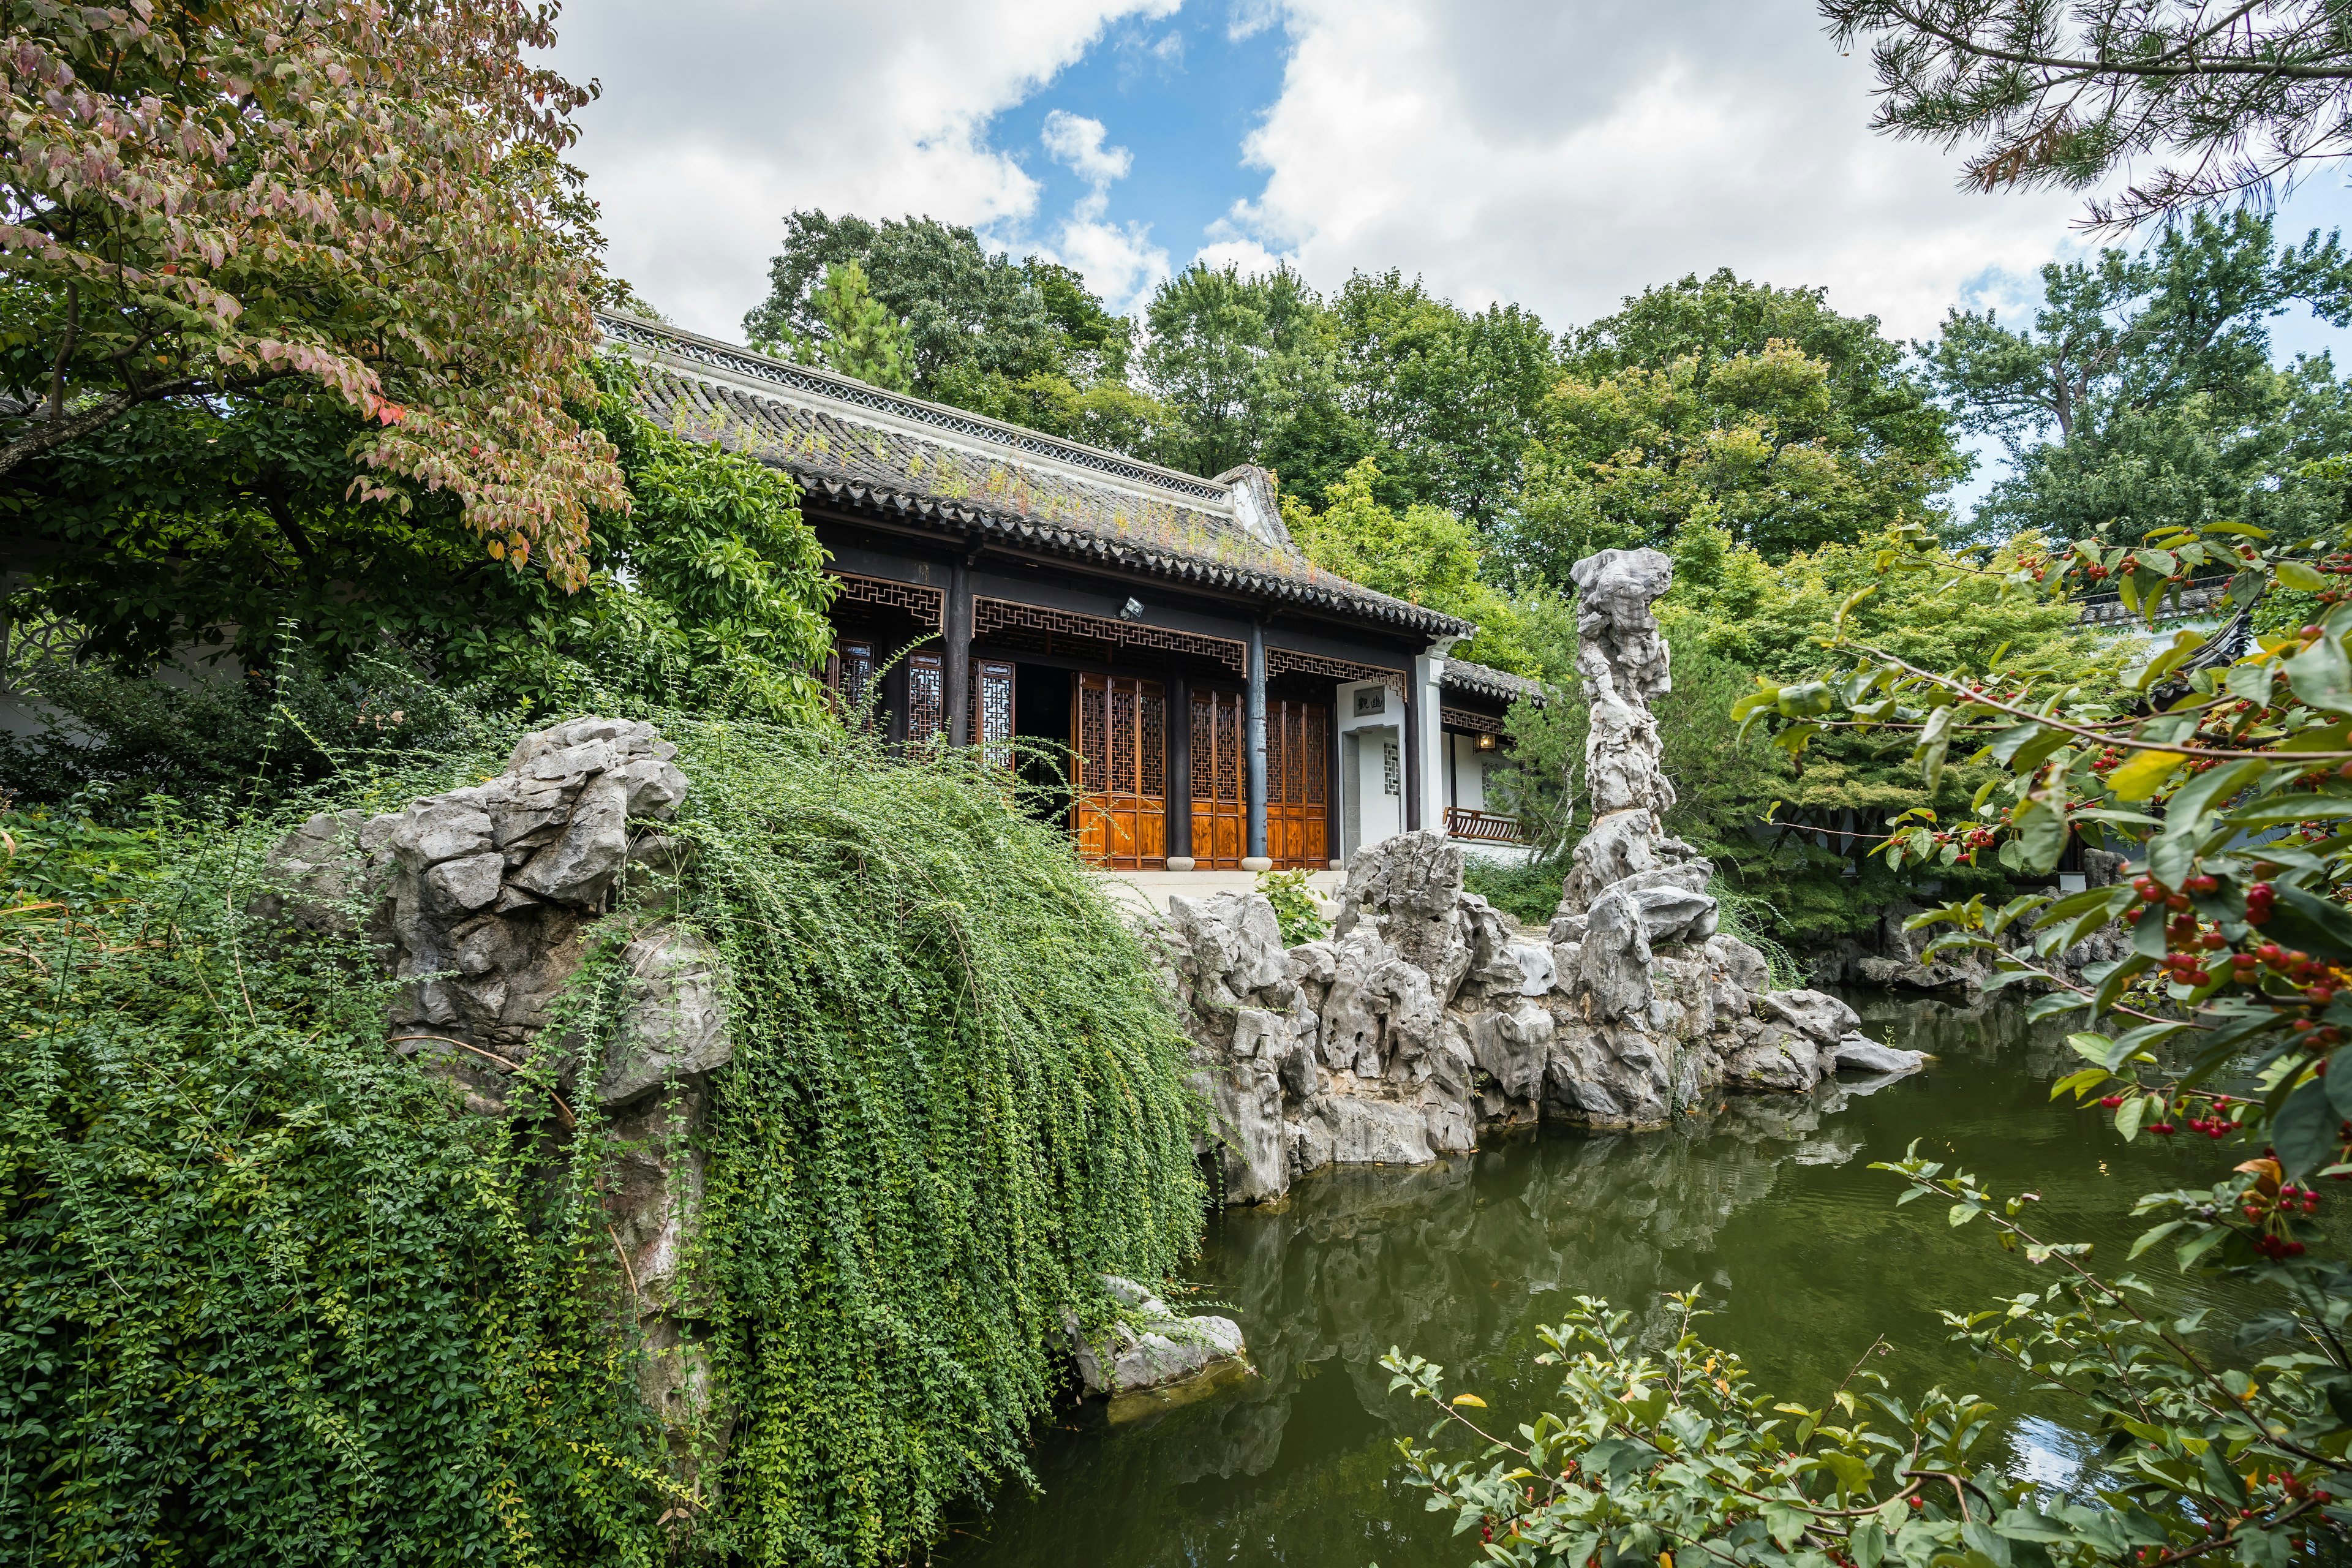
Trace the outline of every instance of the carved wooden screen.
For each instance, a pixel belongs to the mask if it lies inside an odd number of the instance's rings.
[[[1190,755],[1192,856],[1201,868],[1237,869],[1246,851],[1245,701],[1241,693],[1196,687],[1192,690]]]
[[[944,672],[943,657],[936,652],[917,652],[908,658],[908,709],[906,734],[907,743],[911,746],[926,745],[943,740],[945,731]]]
[[[1266,712],[1268,755],[1267,854],[1277,868],[1320,869],[1328,868],[1328,711],[1321,705],[1269,700]]]
[[[1267,854],[1277,868],[1323,869],[1328,862],[1329,715],[1324,706],[1271,700],[1267,705]],[[1191,738],[1192,851],[1198,866],[1212,868],[1238,868],[1246,850],[1246,724],[1244,698],[1239,693],[1196,688],[1192,698]]]
[[[985,764],[1009,768],[1013,761],[1014,665],[1003,660],[976,659],[972,663],[971,721],[974,728],[973,743],[979,747]]]
[[[832,689],[838,710],[845,723],[871,727],[879,718],[879,701],[875,704],[877,712],[864,711],[867,698],[873,691],[877,659],[874,643],[858,639],[845,639],[838,641],[827,672],[827,685]]]
[[[1165,700],[1160,682],[1084,672],[1076,677],[1073,746],[1078,773],[1073,826],[1080,856],[1093,865],[1119,869],[1164,868],[1166,857]]]

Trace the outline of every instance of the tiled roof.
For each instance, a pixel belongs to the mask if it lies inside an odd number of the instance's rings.
[[[1263,471],[1245,468],[1211,480],[867,385],[821,368],[790,363],[634,317],[599,312],[605,337],[647,367],[640,396],[648,417],[682,437],[721,443],[789,471],[813,494],[848,509],[877,512],[962,536],[992,536],[1024,549],[1099,561],[1203,589],[1304,605],[1423,636],[1468,635],[1470,623],[1372,591],[1314,566],[1290,542]]]
[[[1548,690],[1541,683],[1527,678],[1468,661],[1447,658],[1441,679],[1441,688],[1504,702],[1525,700],[1540,704],[1548,700]]]

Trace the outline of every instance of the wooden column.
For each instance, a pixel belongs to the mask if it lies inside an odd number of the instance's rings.
[[[945,686],[944,701],[948,743],[960,747],[974,744],[970,661],[973,632],[973,609],[967,566],[960,560],[950,567],[949,585],[942,608],[943,671]]]
[[[1404,824],[1406,831],[1418,831],[1425,826],[1423,804],[1422,730],[1426,704],[1414,700],[1414,689],[1418,682],[1409,678],[1403,700],[1403,715],[1401,731],[1404,751]]]
[[[1335,692],[1328,731],[1328,780],[1327,793],[1327,861],[1339,862],[1344,858],[1344,791],[1348,786],[1342,769],[1343,744],[1340,729],[1340,713]]]
[[[1265,862],[1267,857],[1267,742],[1265,679],[1265,655],[1262,624],[1253,620],[1248,642],[1245,721],[1246,808],[1245,858]]]
[[[1192,763],[1190,746],[1192,722],[1189,682],[1181,670],[1171,668],[1167,683],[1169,693],[1167,729],[1169,754],[1167,770],[1168,826],[1168,854],[1172,858],[1191,858],[1193,854],[1192,837]]]

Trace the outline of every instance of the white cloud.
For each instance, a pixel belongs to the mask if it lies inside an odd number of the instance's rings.
[[[1106,145],[1107,128],[1097,120],[1056,109],[1046,114],[1040,138],[1048,153],[1088,185],[1049,241],[1036,247],[1039,253],[1079,271],[1116,311],[1138,310],[1170,268],[1167,249],[1150,242],[1149,224],[1131,221],[1121,225],[1106,222],[1110,184],[1130,174],[1134,159],[1126,147]]]
[[[1100,121],[1058,109],[1049,111],[1042,126],[1041,140],[1049,154],[1101,194],[1110,183],[1127,176],[1132,166],[1132,156],[1125,147],[1105,147],[1106,128]]]
[[[967,225],[1022,224],[1034,213],[1039,187],[1014,161],[982,140],[988,117],[1027,98],[1122,17],[1165,17],[1177,0],[869,0],[856,7],[803,0],[670,0],[656,13],[625,0],[576,0],[565,8],[555,63],[576,79],[601,78],[605,95],[580,117],[586,132],[575,154],[603,206],[612,267],[679,324],[730,339],[739,335],[741,314],[766,295],[765,263],[781,244],[783,214],[800,206],[872,216],[926,215]]]
[[[1841,58],[1822,33],[1809,0],[1689,0],[1667,8],[1635,0],[1286,0],[1284,17],[1296,46],[1279,98],[1246,145],[1266,184],[1209,235],[1204,256],[1238,258],[1255,247],[1294,258],[1319,285],[1336,284],[1352,268],[1399,267],[1465,305],[1520,300],[1562,327],[1602,314],[1642,287],[1725,266],[1759,281],[1825,285],[1836,308],[1880,315],[1893,333],[1929,333],[1967,282],[2030,276],[2063,243],[2080,200],[2060,193],[1983,197],[1954,191],[1954,162],[1937,149],[1895,143],[1870,133],[1867,60]]]
[[[1281,21],[1282,0],[1230,0],[1226,33],[1229,41],[1241,42],[1276,26]]]

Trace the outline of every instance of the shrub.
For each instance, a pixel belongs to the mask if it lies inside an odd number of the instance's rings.
[[[1321,912],[1320,901],[1308,884],[1309,873],[1303,869],[1259,872],[1255,889],[1266,898],[1275,910],[1283,944],[1287,947],[1319,940],[1328,931]]]

